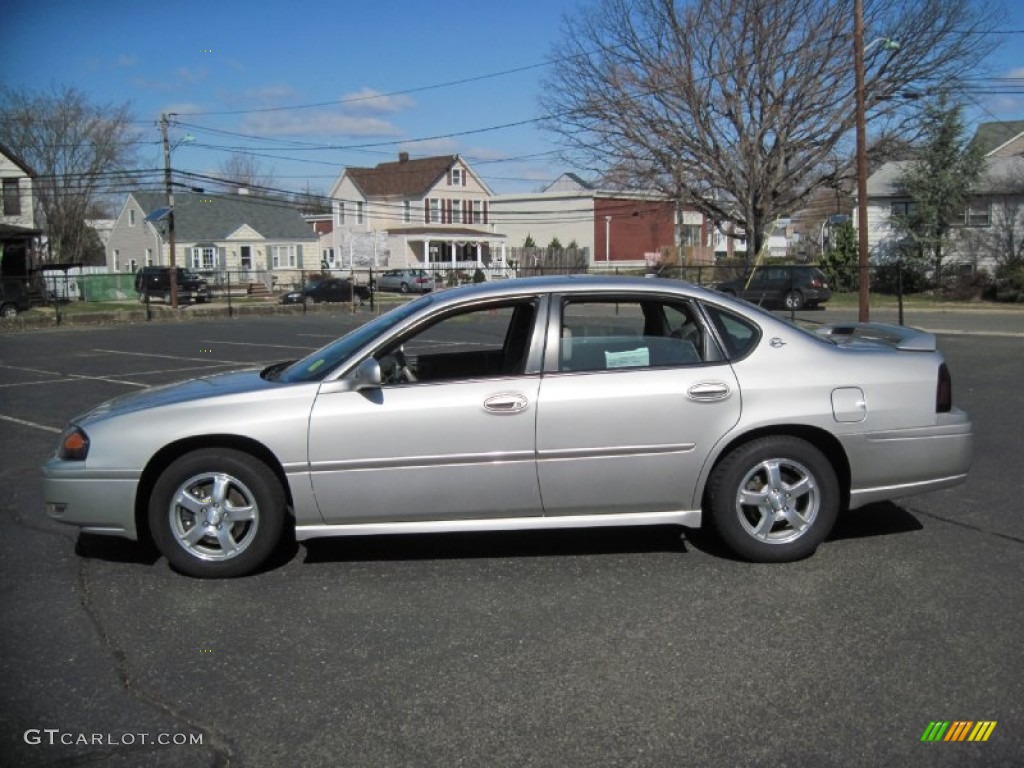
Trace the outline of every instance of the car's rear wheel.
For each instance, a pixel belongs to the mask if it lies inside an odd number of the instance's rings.
[[[7,318],[12,318],[16,317],[18,313],[18,307],[14,304],[4,304],[0,310],[0,316]]]
[[[708,505],[712,524],[725,544],[738,556],[756,562],[786,562],[810,556],[832,529],[838,513],[840,492],[836,473],[827,458],[816,448],[804,440],[788,436],[773,436],[755,440],[739,447],[725,457],[713,472],[708,491]]]
[[[274,473],[265,463],[246,453],[230,449],[202,449],[187,454],[174,461],[163,473],[155,484],[149,503],[149,525],[154,542],[175,569],[188,575],[205,578],[228,578],[249,574],[266,561],[280,540],[286,513],[284,492]]]
[[[804,304],[804,298],[802,293],[796,290],[787,292],[784,298],[784,303],[787,310],[799,310],[803,308]]]
[[[402,282],[399,289],[401,293],[408,293],[410,290],[408,283],[404,282]]]

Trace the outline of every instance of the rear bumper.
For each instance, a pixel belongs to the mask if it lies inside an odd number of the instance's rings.
[[[965,481],[973,456],[973,430],[971,421],[964,412],[955,409],[950,414],[939,414],[939,424],[929,427],[875,432],[840,438],[846,450],[851,469],[850,509],[874,502],[908,496],[954,486]]]

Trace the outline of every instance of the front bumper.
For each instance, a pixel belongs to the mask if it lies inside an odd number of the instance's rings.
[[[53,459],[42,466],[44,502],[47,515],[55,521],[80,527],[85,532],[125,537],[133,540],[138,538],[134,512],[139,473],[135,471],[90,471],[80,462],[70,462]]]

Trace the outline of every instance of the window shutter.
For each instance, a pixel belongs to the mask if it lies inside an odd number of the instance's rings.
[[[451,186],[452,184],[452,173],[450,169],[449,169],[446,174],[446,180],[447,186]]]
[[[484,199],[483,204],[483,223],[486,224],[488,223],[488,201]]]
[[[296,247],[296,263],[298,268],[301,269],[303,268],[303,253],[302,244],[298,244]]]
[[[217,250],[217,261],[215,265],[215,269],[226,269],[227,265],[226,252],[226,247],[218,247]]]
[[[424,198],[424,223],[430,223],[430,210],[431,200],[428,198]]]
[[[461,176],[461,184],[464,188],[466,185],[466,175],[467,177],[466,169],[462,169]]]
[[[272,246],[268,245],[265,248],[265,257],[266,269],[271,272],[273,268]]]
[[[471,202],[467,200],[462,201],[463,213],[463,222],[466,224],[471,224],[472,222]]]

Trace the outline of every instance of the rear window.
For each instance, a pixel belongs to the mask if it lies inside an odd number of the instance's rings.
[[[715,327],[725,346],[728,359],[732,361],[745,357],[757,344],[761,336],[760,328],[748,319],[714,305],[706,304],[705,309]]]

